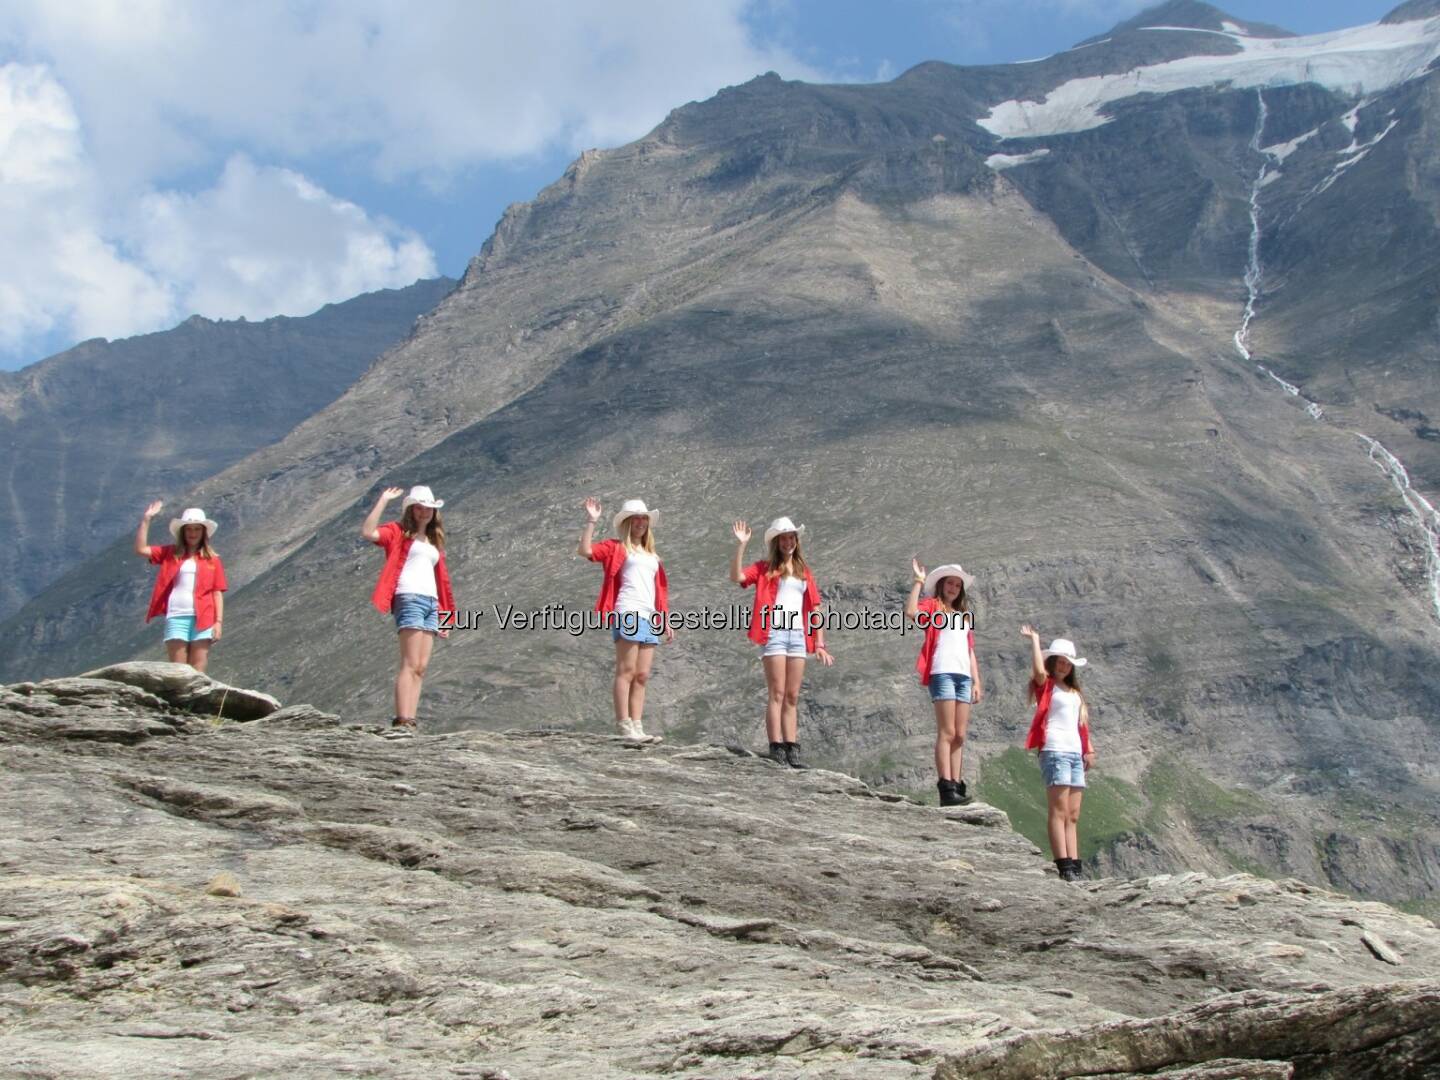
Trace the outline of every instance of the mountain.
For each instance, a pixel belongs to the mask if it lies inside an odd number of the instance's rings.
[[[9,615],[60,577],[133,527],[146,500],[162,496],[171,504],[193,485],[282,436],[305,417],[333,401],[384,350],[410,332],[417,317],[434,306],[455,283],[441,278],[332,304],[305,318],[276,317],[262,322],[214,321],[197,316],[170,330],[117,341],[92,340],[15,372],[0,372],[0,442],[5,448],[6,496],[0,527],[12,541],[0,555],[0,616]]]
[[[720,746],[627,747],[614,738],[557,731],[470,732],[393,741],[355,720],[295,704],[244,723],[221,717],[244,692],[179,675],[174,665],[129,665],[81,678],[0,688],[0,751],[10,796],[0,808],[5,933],[0,936],[0,980],[13,1010],[44,1000],[0,1035],[0,1050],[16,1075],[138,1077],[228,1075],[437,1077],[833,1077],[860,1080],[1104,1076],[1427,1078],[1440,1066],[1440,930],[1430,921],[1300,883],[1195,874],[1064,883],[994,807],[926,808],[837,772],[795,772]]]
[[[394,630],[365,604],[379,564],[357,527],[383,484],[430,483],[444,499],[456,595],[479,616],[436,652],[421,708],[426,729],[608,728],[609,641],[497,620],[496,612],[589,607],[599,576],[572,554],[586,494],[613,508],[637,494],[665,512],[658,536],[677,608],[698,618],[744,599],[726,580],[731,521],[788,515],[810,526],[805,542],[828,606],[854,619],[894,618],[903,603],[911,555],[976,571],[977,643],[989,693],[972,720],[969,770],[981,794],[1037,839],[1033,766],[1019,750],[1029,718],[1021,622],[1080,643],[1101,754],[1082,825],[1086,856],[1117,872],[1247,870],[1314,881],[1432,911],[1440,900],[1436,693],[1440,693],[1440,561],[1423,495],[1440,485],[1431,420],[1440,414],[1433,345],[1435,251],[1430,162],[1440,20],[1422,18],[1309,37],[1283,36],[1197,4],[1148,12],[1098,41],[1034,63],[970,69],[929,62],[884,85],[816,87],[767,75],[679,109],[637,143],[584,154],[532,202],[511,207],[453,294],[331,406],[202,485],[196,498],[231,525],[222,545],[234,586],[214,670],[234,681],[371,717],[387,717]],[[892,788],[931,793],[932,710],[914,675],[915,635],[857,627],[832,633],[837,666],[807,674],[801,740],[812,759]],[[149,574],[120,544],[69,575],[0,627],[0,668],[13,678],[63,674],[158,649],[154,631],[136,631]],[[764,683],[740,631],[694,628],[660,651],[646,718],[678,741],[758,742]]]

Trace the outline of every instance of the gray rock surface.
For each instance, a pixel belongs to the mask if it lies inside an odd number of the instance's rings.
[[[568,732],[451,733],[396,741],[295,706],[253,723],[211,723],[126,684],[90,678],[82,701],[68,680],[0,692],[0,758],[8,796],[0,805],[0,1056],[11,1075],[30,1077],[437,1076],[925,1077],[1069,1075],[1074,1064],[1193,1077],[1311,1075],[1424,1075],[1440,991],[1440,930],[1430,921],[1299,883],[1197,874],[1062,884],[1034,847],[975,806],[960,814],[895,800],[842,773],[792,771],[719,747],[671,743],[635,748],[610,737]],[[127,741],[75,739],[66,730],[105,716],[143,732]],[[1367,935],[1405,959],[1401,968],[1376,958]]]

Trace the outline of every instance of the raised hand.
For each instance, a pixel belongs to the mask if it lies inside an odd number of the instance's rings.
[[[584,503],[584,508],[588,518],[591,523],[597,522],[601,516],[602,508],[601,504],[598,499],[589,496]]]
[[[736,520],[732,526],[732,531],[737,540],[742,544],[746,544],[753,534],[751,529],[744,520]]]
[[[148,504],[142,516],[147,520],[152,519],[159,513],[163,506],[162,500],[155,500]]]
[[[384,489],[380,497],[383,502],[387,502],[404,495],[404,489],[400,487],[391,486]]]
[[[1029,638],[1033,641],[1038,642],[1039,638],[1038,632],[1028,624],[1023,624],[1020,630],[1021,635]]]
[[[918,562],[918,558],[912,558],[912,571],[915,577],[923,582],[926,575],[926,570],[924,566]]]

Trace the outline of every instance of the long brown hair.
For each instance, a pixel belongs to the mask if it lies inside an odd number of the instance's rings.
[[[440,550],[444,551],[445,541],[445,536],[443,524],[439,510],[433,510],[431,519],[426,526],[426,540]],[[402,530],[407,539],[415,537],[418,531],[413,512],[416,504],[412,505],[406,508],[401,520]]]
[[[780,576],[781,569],[786,561],[779,549],[779,539],[785,534],[781,533],[770,540],[767,577],[776,578]],[[808,566],[802,554],[799,534],[797,532],[795,548],[789,559],[793,576],[804,579]]]
[[[949,575],[937,581],[934,595],[941,607],[947,611],[963,613],[969,613],[968,598],[964,578],[959,575]],[[959,582],[960,590],[956,597],[955,607],[951,608],[943,599],[942,591],[943,583],[950,577],[954,577]]]
[[[176,534],[175,557],[181,560],[191,557],[206,559],[215,559],[215,553],[211,547],[209,541],[210,529],[204,525],[200,525],[202,532],[201,541],[192,553],[184,541],[184,533],[186,526],[182,525]]]
[[[1070,671],[1063,680],[1057,680],[1055,674],[1056,660],[1062,658],[1057,656],[1052,656],[1044,658],[1044,668],[1049,678],[1059,682],[1068,689],[1080,694],[1082,701],[1084,696],[1077,674],[1078,670],[1072,660]],[[1029,695],[1032,702],[1038,701],[1039,689],[1032,678],[1029,685]]]

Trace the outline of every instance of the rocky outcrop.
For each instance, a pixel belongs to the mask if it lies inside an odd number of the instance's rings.
[[[987,808],[929,809],[832,771],[789,771],[738,749],[700,745],[630,746],[610,737],[567,732],[452,733],[401,740],[302,705],[247,723],[217,722],[126,683],[89,677],[8,687],[0,696],[0,763],[8,783],[0,823],[0,1055],[22,1076],[276,1075],[805,1077],[1033,1076],[1184,1068],[1182,1076],[1341,1075],[1422,1075],[1433,1061],[1440,931],[1429,921],[1292,882],[1196,874],[1062,884],[1039,852]],[[103,721],[130,733],[126,739],[75,738]]]

